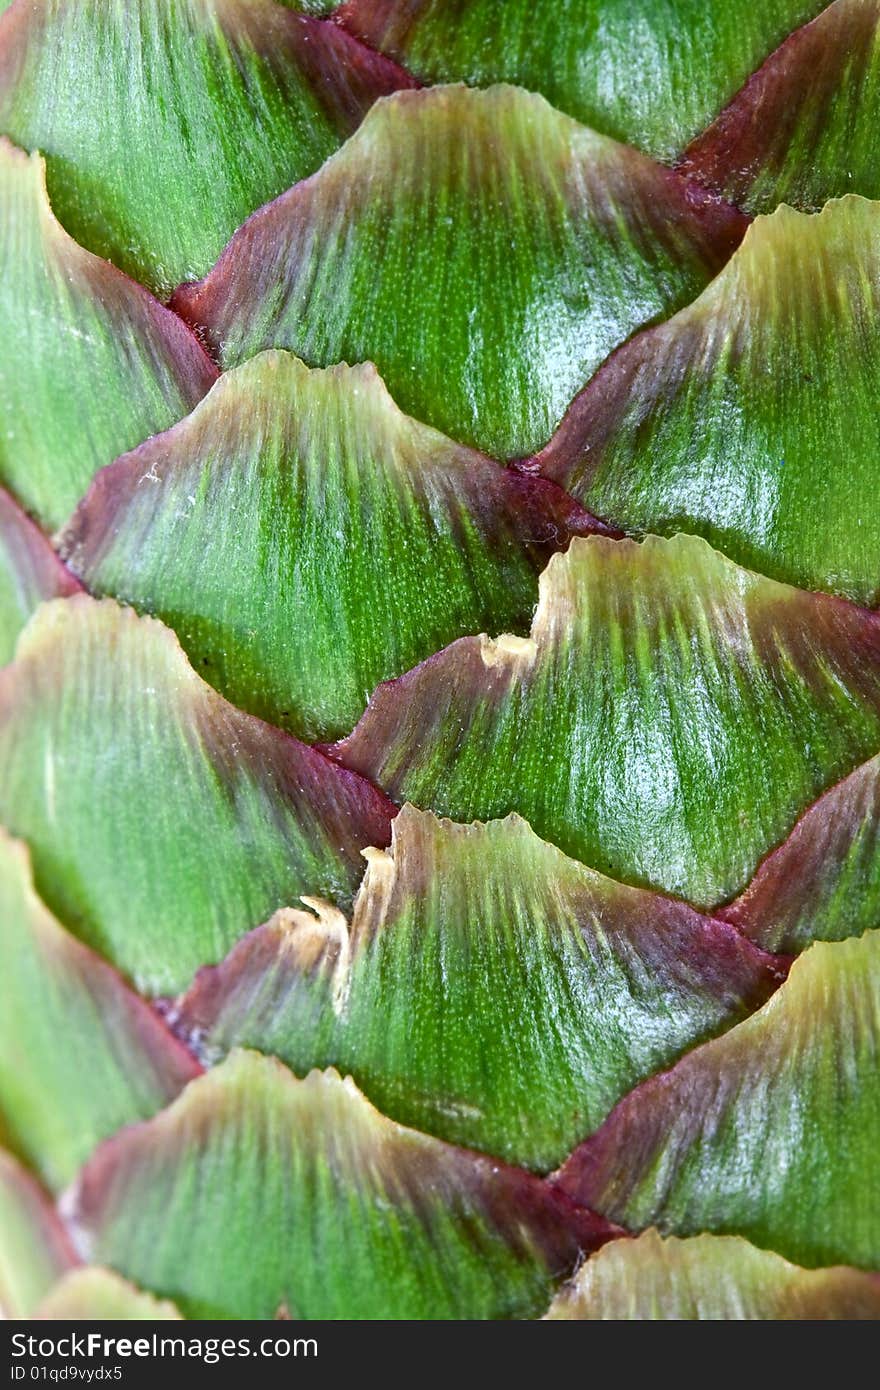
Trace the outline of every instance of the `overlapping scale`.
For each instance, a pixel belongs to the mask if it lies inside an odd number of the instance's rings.
[[[52,1321],[150,1321],[179,1320],[181,1315],[170,1301],[157,1299],[137,1289],[112,1271],[99,1267],[85,1267],[70,1271],[49,1292],[40,1304],[34,1315],[37,1319]]]
[[[0,488],[0,666],[12,659],[19,634],[41,602],[48,599],[66,596],[78,591],[81,586],[59,559],[45,536],[4,489]]]
[[[372,360],[402,410],[498,458],[529,453],[545,443],[570,401],[607,354],[636,329],[684,307],[721,267],[742,237],[747,222],[739,213],[639,153],[573,122],[536,95],[505,85],[482,91],[453,86],[398,94],[376,103],[353,137],[319,172],[255,214],[232,239],[217,264],[200,283],[181,287],[171,302],[206,338],[227,368],[268,347],[288,348],[313,365]]]
[[[92,593],[112,594],[160,617],[175,629],[197,670],[235,704],[310,739],[339,737],[354,725],[374,687],[461,635],[488,627],[528,628],[537,595],[537,576],[550,554],[577,534],[603,529],[554,485],[520,477],[400,413],[371,365],[311,370],[289,353],[268,352],[227,373],[189,418],[102,471],[59,539],[60,550]]]
[[[696,136],[681,158],[680,169],[751,212],[769,212],[783,201],[805,211],[818,211],[827,200],[852,192],[877,199],[880,187],[875,135],[880,105],[880,6],[876,0],[835,0],[810,23],[792,33],[742,87],[707,130]]]
[[[283,1306],[292,1319],[467,1319],[535,1316],[543,1310],[554,1281],[616,1231],[538,1178],[399,1126],[372,1109],[352,1083],[329,1071],[298,1080],[277,1061],[252,1052],[237,1052],[193,1085],[157,1119],[124,1131],[97,1151],[71,1194],[70,1209],[85,1249],[143,1287],[171,1296],[186,1316],[271,1319]]]
[[[50,1199],[33,1177],[12,1155],[0,1148],[0,1315],[7,1319],[31,1318],[44,1296],[65,1273],[77,1264],[77,1257],[69,1236],[61,1222]]]
[[[473,86],[508,80],[544,94],[556,106],[585,123],[669,162],[708,125],[771,51],[796,27],[820,13],[823,0],[663,0],[465,0],[344,0],[336,17],[348,30],[407,65],[422,80],[436,82],[464,79]]]
[[[16,661],[0,673],[0,818],[31,847],[37,890],[63,923],[151,994],[184,988],[199,965],[222,957],[240,935],[306,890],[349,901],[361,876],[363,846],[387,843],[392,806],[367,781],[336,766],[326,756],[230,705],[196,676],[170,630],[112,602],[80,595],[43,605],[20,638]]]
[[[619,884],[576,863],[542,841],[517,817],[487,825],[460,826],[405,806],[394,823],[390,852],[371,851],[350,926],[342,914],[309,898],[318,913],[286,910],[241,941],[222,965],[204,969],[174,1011],[175,1027],[211,1062],[239,1043],[279,1056],[298,1073],[326,1064],[351,1073],[370,1099],[395,1120],[544,1172],[559,1163],[582,1137],[597,1127],[620,1095],[698,1041],[730,1026],[762,1003],[785,975],[780,963],[751,947],[737,932],[677,902]]]
[[[0,131],[24,147],[46,153],[50,194],[64,227],[89,249],[109,259],[164,298],[181,280],[204,274],[240,223],[256,208],[314,170],[345,140],[377,97],[413,83],[398,66],[351,39],[336,25],[291,12],[270,0],[28,0],[9,9],[0,20]]]
[[[694,536],[642,542],[577,537],[545,570],[531,638],[464,638],[397,680],[379,688],[355,731],[335,748],[337,756],[384,787],[396,801],[408,800],[463,821],[521,812],[540,836],[604,873],[626,881],[649,884],[703,906],[724,902],[746,886],[764,855],[783,838],[808,802],[874,752],[880,743],[880,617],[837,599],[798,590],[741,569]]]
[[[840,1266],[828,1269],[805,1270],[738,1237],[699,1235],[688,1239],[662,1238],[651,1228],[636,1239],[611,1243],[585,1262],[569,1285],[556,1296],[546,1317],[551,1320],[880,1320],[880,1277]]]
[[[169,1102],[201,1069],[149,1005],[142,1001],[100,957],[76,940],[51,915],[34,892],[26,849],[0,831],[0,968],[6,1001],[0,1017],[0,1126],[50,1187],[57,1189],[68,1183],[99,1141],[126,1124],[150,1116]]]
[[[632,533],[697,531],[735,560],[803,588],[821,588],[873,606],[880,598],[880,436],[875,415],[880,368],[880,205],[852,196],[830,204],[816,217],[784,209],[756,221],[724,270],[694,303],[663,325],[638,336],[613,355],[574,402],[560,429],[534,464],[592,508]]]
[[[638,1229],[652,1224],[676,1234],[735,1233],[804,1266],[851,1265],[872,1271],[880,1265],[880,1200],[875,1172],[880,1120],[880,931],[870,931],[855,940],[814,944],[794,963],[787,981],[761,1011],[723,1036],[692,1051],[669,1071],[642,1084],[617,1106],[601,1129],[574,1153],[557,1176],[563,1189],[611,1217]]]
[[[174,423],[202,398],[218,374],[201,346],[179,319],[119,271],[72,240],[55,218],[46,195],[42,159],[28,156],[0,137],[0,316],[4,325],[0,346],[0,482],[49,530],[65,521],[98,469],[151,434]],[[22,5],[14,13],[21,16],[32,8]]]
[[[809,806],[783,841],[771,851],[744,892],[719,914],[767,949],[794,953],[814,940],[837,940],[858,935],[880,922],[880,756],[874,756]]]

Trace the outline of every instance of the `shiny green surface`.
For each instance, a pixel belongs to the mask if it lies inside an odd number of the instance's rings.
[[[783,201],[806,211],[819,211],[827,200],[852,192],[871,198],[880,197],[880,171],[876,155],[876,132],[880,106],[880,9],[875,0],[835,0],[809,25],[795,34],[739,93],[715,123],[687,149],[681,162],[682,170],[751,213],[770,212]]]
[[[562,1171],[562,1186],[607,1214],[637,1229],[654,1223],[663,1230],[689,1236],[702,1231],[736,1233],[805,1266],[847,1264],[873,1270],[880,1264],[880,1202],[875,1178],[880,1129],[880,933],[873,931],[854,941],[814,944],[794,965],[788,981],[754,1018],[689,1054],[674,1070],[643,1085],[617,1107],[601,1131],[574,1155]]]
[[[632,343],[592,382],[544,455],[542,468],[597,513],[632,533],[698,531],[736,561],[803,588],[821,588],[872,606],[880,599],[880,442],[876,422],[877,383],[880,378],[880,205],[853,196],[830,204],[814,218],[784,208],[756,222],[728,265],[698,300],[667,323]]]
[[[686,1047],[731,1025],[765,1000],[779,980],[767,961],[732,931],[671,900],[621,885],[581,866],[543,842],[519,819],[463,827],[405,807],[394,822],[391,854],[372,852],[349,929],[339,913],[284,913],[242,942],[222,966],[202,974],[176,1011],[176,1026],[208,1060],[240,1043],[280,1057],[299,1073],[327,1064],[352,1075],[371,1100],[394,1119],[446,1139],[544,1172],[559,1163],[637,1081],[672,1062]]]
[[[370,776],[398,802],[406,799],[461,820],[495,817],[517,809],[543,838],[614,878],[652,884],[703,906],[723,901],[746,885],[762,856],[787,833],[794,819],[812,799],[876,748],[880,739],[880,619],[849,604],[783,586],[738,568],[698,538],[681,536],[669,541],[651,537],[643,543],[578,538],[545,569],[531,642],[464,639],[377,693],[356,729],[337,749],[345,762]]]
[[[203,275],[233,232],[256,208],[314,170],[342,143],[375,98],[406,80],[393,66],[355,44],[336,27],[301,18],[269,0],[33,0],[6,14],[0,28],[0,130],[21,146],[46,152],[50,194],[62,223],[78,240],[166,298],[181,280]]]
[[[42,164],[0,139],[0,323],[0,481],[48,530],[62,524],[87,488],[96,470],[155,431],[166,428],[196,404],[213,382],[217,373],[192,335],[148,294],[70,239],[55,219],[46,197]]]
[[[200,1069],[161,1021],[100,958],[69,935],[35,895],[25,847],[0,833],[0,964],[6,1000],[0,1019],[0,1121],[13,1144],[55,1191],[70,1181],[98,1142],[129,1122],[149,1117],[169,1102]]]
[[[228,705],[193,673],[170,630],[113,603],[77,596],[42,606],[21,637],[16,662],[0,674],[0,818],[30,846],[38,892],[63,923],[151,994],[184,988],[200,965],[223,956],[239,936],[308,889],[349,901],[362,873],[361,847],[388,840],[386,805],[375,791],[294,740]]]
[[[880,1072],[880,530],[877,411],[880,206],[850,195],[880,195],[880,0],[611,0],[347,0],[336,14],[325,0],[0,0],[0,825],[0,987],[0,1146],[0,1280],[0,1314],[56,1319],[522,1319],[880,1319]],[[411,90],[438,74],[472,85]]]
[[[636,1239],[612,1242],[586,1262],[572,1281],[555,1299],[547,1316],[550,1320],[880,1320],[880,1279],[843,1267],[807,1271],[738,1237],[698,1236],[687,1239],[663,1238],[650,1229]]]
[[[507,80],[544,94],[553,104],[583,122],[670,163],[691,138],[703,130],[769,53],[796,27],[820,12],[823,0],[637,0],[437,0],[348,0],[340,12],[348,28],[407,65],[417,76],[429,82],[464,80],[477,86]]]
[[[282,1306],[292,1319],[471,1318],[536,1316],[545,1307],[553,1279],[575,1263],[587,1218],[535,1178],[394,1125],[367,1104],[353,1084],[328,1071],[297,1081],[280,1062],[240,1051],[198,1082],[155,1121],[126,1131],[99,1152],[86,1168],[73,1203],[88,1249],[142,1286],[170,1293],[186,1316],[272,1319]]]
[[[503,627],[527,630],[537,596],[537,576],[577,509],[552,486],[519,478],[400,413],[371,366],[311,371],[290,354],[271,352],[225,375],[191,418],[104,471],[61,537],[58,547],[91,592],[115,596],[161,618],[176,630],[195,668],[233,703],[311,740],[339,738],[356,723],[374,687],[464,634]]]
[[[202,326],[225,367],[236,365],[265,347],[287,347],[312,364],[373,360],[401,410],[497,457],[529,453],[546,441],[572,397],[611,350],[641,325],[667,316],[691,300],[726,260],[745,229],[741,217],[716,201],[697,197],[680,181],[640,154],[579,126],[535,95],[508,86],[481,93],[460,86],[397,94],[375,105],[353,138],[315,175],[249,221],[202,284],[182,289],[173,302],[189,321]]]

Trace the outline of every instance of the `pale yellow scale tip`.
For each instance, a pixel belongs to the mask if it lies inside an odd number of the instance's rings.
[[[512,634],[504,633],[493,639],[485,635],[480,637],[480,652],[484,664],[490,668],[509,662],[530,661],[537,655],[537,644],[533,638],[525,638]]]

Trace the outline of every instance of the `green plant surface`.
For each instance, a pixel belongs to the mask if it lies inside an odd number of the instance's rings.
[[[591,527],[590,519],[554,485],[522,478],[400,413],[372,366],[311,370],[287,352],[268,352],[225,374],[190,417],[102,471],[59,539],[59,549],[92,593],[110,594],[158,616],[175,629],[196,670],[235,704],[311,740],[338,738],[354,725],[374,688],[463,634],[501,627],[528,630],[538,591],[538,575],[552,551]]]
[[[745,232],[743,217],[635,151],[578,125],[533,94],[504,85],[484,92],[453,86],[396,94],[375,104],[353,137],[321,170],[248,220],[203,282],[181,288],[172,305],[205,335],[225,367],[237,365],[265,347],[287,347],[312,365],[372,360],[401,409],[456,439],[499,458],[530,453],[547,441],[569,402],[611,350],[644,324],[666,317],[689,302],[721,267]]]
[[[18,637],[32,614],[43,600],[65,596],[80,590],[78,582],[59,560],[46,538],[4,489],[0,488],[0,666],[12,659]]]
[[[813,217],[780,207],[771,217],[757,219],[727,266],[695,302],[666,323],[634,339],[609,361],[574,403],[558,433],[538,459],[542,472],[570,490],[582,503],[631,533],[696,531],[740,563],[804,588],[821,588],[872,606],[880,600],[880,438],[875,415],[880,361],[880,204],[847,196]]]
[[[373,1110],[353,1084],[330,1071],[298,1080],[276,1060],[242,1050],[186,1089],[177,1102],[151,1122],[130,1128],[100,1148],[83,1171],[71,1201],[90,1253],[138,1283],[174,1300],[187,1317],[272,1319],[282,1308],[293,1319],[442,1319],[535,1316],[545,1308],[554,1279],[614,1231],[555,1189],[528,1174],[396,1125]]]
[[[238,1043],[278,1056],[300,1074],[326,1064],[350,1073],[373,1102],[394,1120],[541,1172],[556,1166],[630,1088],[698,1041],[732,1025],[761,1004],[783,978],[783,970],[732,930],[680,903],[605,879],[543,842],[519,819],[463,827],[405,806],[395,820],[390,852],[372,851],[349,926],[340,912],[318,903],[318,914],[285,911],[240,942],[223,964],[202,971],[175,1011],[176,1026],[211,1062]]]
[[[345,140],[377,97],[412,82],[397,66],[350,39],[338,26],[292,13],[270,0],[30,0],[11,9],[0,19],[0,131],[25,148],[42,150],[47,158],[49,190],[61,222],[78,241],[166,298],[180,281],[204,274],[236,229],[255,209],[313,171]]]
[[[379,688],[355,731],[335,748],[343,762],[371,777],[392,796],[464,821],[521,812],[541,837],[611,877],[657,887],[704,907],[724,902],[747,885],[762,857],[785,836],[804,806],[875,751],[880,741],[880,617],[840,600],[797,590],[739,568],[698,537],[635,541],[579,537],[545,569],[531,638],[463,638],[396,681]]]
[[[21,637],[16,661],[0,674],[0,819],[30,844],[37,890],[63,923],[150,994],[185,988],[199,965],[223,957],[239,935],[306,890],[350,902],[361,875],[363,846],[388,843],[391,806],[370,785],[335,765],[322,754],[229,705],[193,672],[170,630],[112,602],[80,595],[43,605]]]
[[[880,754],[863,764],[809,807],[784,840],[763,860],[754,879],[739,898],[720,912],[722,916],[766,949],[795,953],[814,940],[838,940],[860,935],[880,920]]]
[[[765,58],[794,28],[820,13],[822,0],[657,0],[501,0],[349,0],[340,7],[339,20],[352,32],[407,65],[420,78],[431,83],[462,79],[475,86],[508,80],[544,94],[554,105],[581,121],[670,162],[690,139],[702,131]]]
[[[0,481],[45,528],[55,528],[66,520],[98,469],[157,430],[165,429],[194,406],[216,379],[217,370],[181,321],[118,271],[74,242],[55,219],[46,195],[42,160],[36,155],[29,158],[0,137],[0,260],[5,268],[0,281],[0,422]]]
[[[880,197],[880,172],[877,165],[875,135],[880,105],[880,9],[875,0],[834,0],[809,24],[792,35],[762,66],[706,131],[696,137],[678,162],[682,172],[725,196],[752,213],[769,212],[783,201],[805,211],[819,211],[827,200],[852,192],[871,198]]]
[[[171,1100],[201,1069],[153,1010],[126,986],[115,970],[70,935],[46,909],[34,892],[26,848],[0,832],[0,967],[8,999],[0,1016],[0,1122],[8,1137],[50,1188],[58,1190],[71,1180],[99,1141],[129,1122],[149,1117]]]
[[[675,1234],[735,1233],[806,1267],[843,1264],[875,1270],[880,1262],[880,1211],[872,1198],[880,1122],[877,1057],[880,1038],[880,932],[872,931],[855,940],[814,944],[794,963],[788,980],[757,1015],[690,1053],[670,1071],[644,1083],[620,1103],[597,1134],[578,1149],[556,1177],[565,1190],[633,1229],[653,1225]]]

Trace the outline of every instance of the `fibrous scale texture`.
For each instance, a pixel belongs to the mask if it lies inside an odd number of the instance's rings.
[[[169,1323],[176,1343],[188,1320],[876,1320],[880,1315],[880,1039],[880,505],[878,501],[880,0],[0,0],[0,1094],[0,1316],[56,1321]]]

